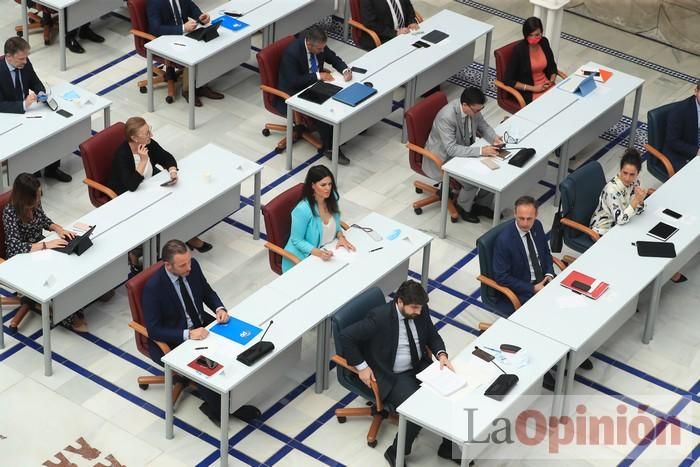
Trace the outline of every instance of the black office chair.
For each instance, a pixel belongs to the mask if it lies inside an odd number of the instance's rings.
[[[648,144],[644,144],[647,152],[651,157],[647,157],[647,170],[656,178],[663,183],[675,174],[675,170],[672,164],[666,155],[661,152],[665,145],[668,116],[677,103],[670,103],[651,110],[647,112],[648,138]]]
[[[598,161],[592,161],[582,166],[571,174],[560,183],[561,201],[561,221],[563,233],[563,240],[566,245],[579,253],[583,253],[599,239],[600,235],[588,227],[594,212],[598,205],[600,195],[606,183],[605,175],[602,167]]]

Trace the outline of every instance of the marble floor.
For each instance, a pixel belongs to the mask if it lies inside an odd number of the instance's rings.
[[[189,393],[178,403],[176,436],[172,441],[164,438],[163,392],[159,386],[140,391],[135,378],[157,370],[135,348],[126,293],[120,286],[113,300],[86,308],[90,332],[82,336],[59,327],[52,331],[55,354],[53,377],[43,377],[39,316],[30,316],[0,352],[0,466],[218,466],[218,429],[196,409],[200,401]],[[690,279],[686,284],[664,286],[655,339],[647,346],[640,342],[644,316],[634,316],[592,358],[596,369],[577,377],[574,393],[588,399],[600,414],[610,413],[618,405],[678,419],[684,442],[681,446],[642,443],[617,449],[592,447],[566,458],[547,456],[501,458],[492,449],[477,466],[607,466],[612,465],[693,466],[700,455],[700,316],[700,262],[696,256],[683,271]],[[253,161],[264,157],[263,203],[304,178],[306,165],[320,160],[307,143],[294,146],[294,170],[285,170],[284,156],[272,153],[278,137],[263,138],[260,131],[265,122],[281,120],[267,113],[262,106],[254,50],[247,63],[210,84],[227,95],[223,101],[204,100],[205,106],[197,110],[197,130],[186,130],[186,106],[182,98],[167,106],[163,89],[156,91],[156,111],[146,113],[146,99],[135,84],[145,76],[145,60],[134,54],[125,8],[92,24],[108,40],[102,46],[84,41],[85,55],[68,54],[68,71],[58,72],[58,45],[44,46],[39,35],[31,35],[31,59],[40,76],[50,85],[69,80],[112,101],[112,122],[141,114],[152,124],[156,139],[178,158],[211,141]],[[247,426],[232,419],[229,457],[230,465],[305,466],[319,465],[386,466],[382,454],[396,432],[396,425],[384,424],[375,450],[365,445],[368,420],[350,420],[341,426],[333,417],[334,408],[364,403],[341,387],[332,376],[330,389],[322,394],[313,393],[314,334],[303,338],[302,360],[276,386],[264,388],[253,401],[264,413],[261,423]],[[568,13],[564,18],[559,68],[571,72],[590,59],[646,79],[640,115],[639,143],[646,141],[646,112],[653,107],[688,96],[700,71],[700,58]],[[431,206],[419,217],[412,210],[414,173],[410,169],[397,125],[403,115],[400,110],[345,145],[345,152],[353,163],[341,169],[341,205],[344,219],[353,221],[373,210],[437,236],[439,209]],[[477,280],[479,269],[474,242],[489,226],[461,222],[449,226],[449,237],[432,241],[430,308],[451,353],[455,354],[475,338],[476,323],[499,319],[481,305]],[[276,277],[270,270],[263,242],[251,239],[252,209],[246,206],[201,236],[216,246],[210,254],[196,254],[208,278],[230,308]],[[415,0],[416,8],[426,17],[446,8],[494,25],[493,48],[520,37],[520,21],[532,12],[526,0]],[[48,214],[58,223],[68,223],[92,209],[82,181],[84,174],[80,157],[62,154],[62,168],[73,175],[73,183],[45,182],[43,204]],[[579,153],[573,167],[595,156],[612,176],[625,145],[633,98],[627,98],[623,120]],[[445,466],[451,463],[434,456],[440,438],[424,430],[414,446],[410,465]],[[531,194],[544,202],[539,214],[545,226],[550,226],[553,214],[550,185],[555,173],[553,167]],[[364,52],[339,38],[339,23],[328,20],[332,48],[348,62]],[[20,17],[19,5],[7,0],[0,5],[0,31],[10,37]],[[477,67],[469,67],[442,86],[451,98],[457,97],[465,84],[478,82]],[[506,115],[496,104],[492,87],[484,116],[494,125]],[[643,171],[643,185],[658,186],[658,181]],[[475,62],[482,63],[483,45],[477,43]],[[202,9],[216,7],[216,0],[200,0]],[[3,308],[3,324],[14,314],[12,308]],[[93,120],[93,130],[103,129],[101,115]],[[420,271],[420,257],[411,262],[411,271]],[[242,187],[245,196],[253,194],[252,182]]]

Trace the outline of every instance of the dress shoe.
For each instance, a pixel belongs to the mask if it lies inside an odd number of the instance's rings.
[[[203,241],[201,246],[197,247],[195,247],[189,242],[187,242],[188,247],[190,247],[190,249],[196,250],[201,253],[204,253],[210,251],[213,247],[214,246],[207,242]]]
[[[197,95],[203,97],[214,100],[220,100],[225,98],[224,94],[215,91],[207,86],[203,86],[197,89]]]
[[[96,43],[102,43],[106,40],[101,36],[96,33],[88,26],[84,26],[80,28],[79,35],[80,38],[89,40]]]
[[[579,365],[579,368],[585,370],[591,370],[593,369],[593,365],[589,358],[587,359]]]
[[[195,97],[195,107],[202,107],[203,104],[202,103],[200,98],[196,96]],[[183,91],[182,93],[182,97],[186,100],[185,101],[189,103],[189,94],[187,91]]]
[[[451,442],[444,439],[437,451],[438,457],[446,459],[451,460],[457,464],[461,464],[461,453],[458,447]],[[459,453],[457,458],[453,458],[453,453]],[[474,461],[471,461],[469,465],[472,466],[474,465]]]
[[[475,214],[474,214],[473,210],[469,212],[465,211],[463,208],[456,204],[455,206],[458,212],[458,213],[463,220],[470,223],[480,223],[480,221],[479,217]]]
[[[685,282],[688,280],[687,277],[682,274],[679,273],[677,279],[672,278],[671,281],[674,283],[680,283]]]
[[[543,378],[542,385],[543,388],[548,390],[552,392],[554,392],[555,384],[555,380],[551,372],[547,372],[544,376]]]
[[[69,38],[71,39],[67,39],[66,47],[72,52],[77,54],[81,54],[85,52],[85,50],[78,42],[75,38]]]
[[[68,174],[64,172],[59,168],[44,170],[44,177],[48,178],[52,178],[61,182],[67,183],[72,181],[72,177]]]
[[[211,422],[215,424],[218,427],[222,426],[221,425],[220,415],[218,413],[214,414],[212,410],[210,410],[209,405],[205,402],[199,406],[199,410],[207,416]]]
[[[248,423],[250,423],[261,416],[260,410],[256,407],[249,405],[243,405],[235,411],[232,415],[242,421]]]
[[[477,216],[486,217],[492,219],[493,219],[495,215],[493,210],[489,207],[475,204],[472,209],[472,210]]]
[[[339,165],[343,165],[345,166],[349,165],[350,161],[339,148],[338,159],[338,161]],[[327,159],[332,160],[332,151],[330,150],[325,150],[324,154]]]
[[[109,301],[115,296],[115,292],[114,290],[110,290],[99,297],[98,298],[97,300],[104,303]]]
[[[395,467],[396,463],[396,453],[397,455],[395,444],[391,444],[386,450],[384,453],[384,457],[387,461],[391,467]],[[404,460],[404,466],[408,467],[408,463]]]

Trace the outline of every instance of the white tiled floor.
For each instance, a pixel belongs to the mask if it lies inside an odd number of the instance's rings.
[[[53,377],[43,377],[41,353],[29,347],[13,350],[18,340],[6,335],[6,347],[0,353],[0,466],[58,465],[58,452],[76,466],[109,465],[109,454],[119,465],[168,467],[218,464],[218,430],[197,409],[199,400],[187,393],[178,404],[176,415],[190,430],[176,429],[175,440],[165,440],[160,409],[164,403],[162,389],[154,386],[145,391],[138,389],[135,378],[148,372],[118,353],[124,352],[151,365],[135,348],[125,290],[119,288],[112,302],[92,304],[86,311],[91,333],[118,349],[115,353],[59,327],[52,332],[55,351],[83,370],[78,372],[55,361]],[[700,262],[695,257],[684,270],[690,282],[663,288],[663,308],[653,342],[646,346],[639,342],[644,316],[635,316],[598,351],[632,369],[607,364],[607,359],[594,358],[595,370],[584,375],[592,384],[576,383],[575,393],[596,399],[594,406],[604,413],[619,402],[608,394],[620,393],[663,412],[672,409],[692,387],[696,398],[678,409],[677,417],[692,429],[681,447],[652,445],[633,463],[653,466],[692,465],[686,458],[700,439],[699,392],[700,354],[698,350]],[[204,100],[205,107],[197,109],[197,130],[186,130],[186,105],[180,97],[171,105],[164,104],[164,90],[156,91],[156,112],[145,113],[145,96],[139,93],[135,81],[144,77],[145,60],[135,54],[82,81],[79,85],[93,92],[105,91],[112,103],[112,121],[143,114],[153,127],[157,139],[179,159],[210,140],[254,161],[270,153],[281,136],[261,137],[263,123],[282,120],[265,112],[262,105],[257,72],[243,66],[211,83],[227,95],[223,101]],[[382,454],[397,429],[390,423],[383,424],[375,450],[365,445],[368,420],[355,419],[339,425],[333,418],[319,425],[318,418],[349,393],[336,382],[333,371],[330,390],[318,396],[308,387],[264,422],[266,429],[256,429],[236,443],[230,466],[278,459],[275,465],[306,466],[323,464],[315,459],[322,455],[327,462],[361,467],[386,465]],[[672,72],[700,76],[700,58],[566,13],[562,31],[582,40],[561,40],[559,67],[569,72],[585,61],[594,60],[646,79],[640,117],[644,123],[648,109],[689,95],[693,85]],[[346,144],[345,149],[353,164],[341,168],[341,204],[344,219],[352,221],[374,210],[435,235],[438,230],[438,207],[428,207],[417,217],[410,205],[416,197],[399,129],[382,122]],[[448,239],[433,241],[430,270],[431,280],[451,271],[441,284],[450,288],[431,290],[431,308],[444,316],[461,304],[462,311],[440,329],[450,351],[457,352],[475,337],[462,328],[497,318],[473,300],[463,305],[460,297],[477,291],[478,257],[455,269],[451,267],[474,249],[476,240],[490,225],[450,224]],[[212,254],[196,254],[212,284],[229,306],[233,306],[253,291],[274,279],[262,243],[229,223],[221,222],[202,236],[216,246]],[[128,22],[116,15],[94,22],[93,27],[108,39],[103,46],[81,41],[88,52],[80,56],[68,53],[68,71],[58,72],[57,45],[44,46],[38,35],[31,35],[32,60],[41,77],[50,84],[77,79],[134,50]],[[494,25],[493,49],[520,37],[520,25],[502,12],[527,18],[532,8],[526,0],[416,0],[417,9],[427,17],[445,7]],[[80,159],[72,154],[62,156],[62,167],[75,178],[71,184],[44,183],[44,207],[59,224],[69,222],[92,209],[82,179],[84,175]],[[588,453],[572,459],[482,459],[479,466],[617,465],[632,449],[589,448]],[[301,363],[276,387],[264,388],[253,402],[265,412],[312,374],[315,334],[305,335]],[[263,186],[278,184],[263,196],[263,203],[304,177],[305,170],[297,170],[287,179],[284,153],[267,160],[262,176]],[[425,431],[419,438],[410,457],[411,465],[432,466],[449,464],[433,455],[440,438]],[[0,6],[0,28],[9,38],[20,15],[17,4],[7,1]],[[64,449],[82,437],[101,454],[91,462]],[[623,148],[618,144],[599,158],[608,175],[612,175]],[[276,453],[313,423],[318,429],[281,457]],[[363,51],[332,39],[330,45],[349,62]],[[609,142],[600,138],[584,149],[572,166],[577,166]],[[310,146],[302,142],[294,148],[295,167],[314,156]],[[506,115],[490,98],[484,115],[494,125]],[[27,337],[41,329],[38,316],[29,316],[19,331]],[[231,218],[245,225],[252,226],[252,208],[244,207]],[[648,65],[605,50],[592,50],[583,40],[648,61]],[[539,210],[544,224],[550,225],[554,210],[549,201]],[[449,82],[442,87],[454,99],[462,88]],[[674,392],[655,383],[653,377],[682,390]],[[643,172],[644,185],[658,186],[654,178]],[[476,62],[482,62],[483,42],[478,41]],[[531,194],[542,197],[547,189],[539,184]],[[231,437],[244,427],[232,420]],[[217,5],[216,0],[201,0],[203,9]],[[420,258],[411,260],[411,270],[420,271]],[[102,117],[95,117],[92,129],[102,129]],[[631,116],[632,99],[627,100],[624,115]],[[252,194],[252,183],[244,184],[243,195]],[[115,392],[101,384],[102,378],[118,388]],[[389,117],[400,123],[401,110]],[[146,408],[148,403],[158,408],[156,414]],[[545,181],[552,182],[553,170],[549,171]],[[349,406],[362,405],[356,397]],[[257,66],[252,52],[249,65]]]

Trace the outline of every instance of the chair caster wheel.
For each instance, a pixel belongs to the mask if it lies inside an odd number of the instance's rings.
[[[139,388],[142,390],[147,390],[149,386],[148,384],[139,384]]]
[[[147,93],[147,87],[143,86],[145,87],[140,87],[139,89],[140,93],[145,94]]]
[[[422,194],[423,192],[423,190],[419,188],[415,188],[415,192],[418,194]]]
[[[265,128],[262,131],[262,135],[266,137],[270,136],[271,133],[269,129]]]
[[[375,441],[369,441],[368,440],[367,445],[372,448],[376,447],[377,443],[377,440],[373,440]]]
[[[451,218],[451,222],[453,223],[457,223],[458,222],[458,218]]]
[[[416,215],[421,215],[423,211],[422,212],[422,208],[415,208],[414,211]]]
[[[175,101],[174,100],[173,96],[166,96],[165,101],[167,102],[165,103],[171,104]]]
[[[344,416],[339,416],[338,418],[337,416],[337,421],[342,424],[343,422],[344,424],[347,420],[348,419]]]

